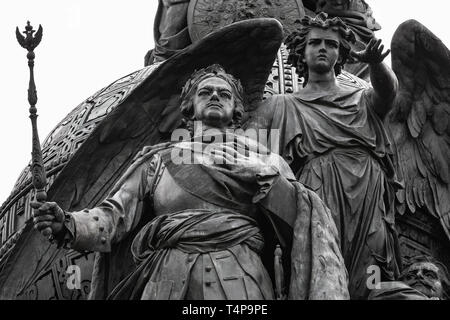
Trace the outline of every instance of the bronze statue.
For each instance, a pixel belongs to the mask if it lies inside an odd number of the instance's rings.
[[[379,287],[371,292],[369,299],[374,300],[447,300],[449,297],[449,275],[446,267],[440,262],[429,256],[422,255],[413,257],[407,259],[404,270],[400,276],[399,281],[389,282],[383,282],[379,284]]]
[[[449,279],[449,275],[447,269],[442,263],[431,257],[427,256],[416,256],[407,260],[404,270],[399,279],[414,289],[420,292],[429,298],[442,299],[448,299]]]
[[[188,5],[189,7],[190,0],[159,0],[157,12],[154,24],[154,35],[155,47],[151,54],[152,56],[146,58],[146,64],[150,64],[156,62],[164,61],[175,53],[187,47],[191,42],[188,30],[187,19]]]
[[[355,33],[356,41],[351,44],[353,50],[358,51],[363,50],[370,41],[375,38],[375,31],[381,30],[381,26],[374,19],[372,10],[365,0],[316,0],[316,13],[325,12],[331,17],[338,17]],[[370,77],[368,65],[360,62],[356,60],[350,59],[346,65],[345,70],[365,80],[369,81],[369,77]]]
[[[450,267],[450,252],[447,247],[450,240],[450,132],[449,128],[450,114],[450,99],[448,87],[450,82],[450,50],[429,30],[417,21],[409,20],[400,25],[392,38],[392,67],[399,80],[399,91],[392,111],[385,121],[396,149],[395,165],[400,179],[404,187],[397,194],[397,211],[403,227],[408,223],[417,225],[417,218],[421,227],[405,232],[405,237],[410,237],[428,250],[417,249],[412,250],[405,246],[404,256],[414,256],[418,254],[432,255]]]
[[[379,42],[375,42],[374,32],[379,28],[365,0],[343,0],[227,1],[197,0],[193,1],[160,1],[155,27],[155,41],[163,44],[159,60],[166,63],[152,65],[120,79],[90,97],[76,108],[56,127],[43,144],[42,155],[48,178],[47,192],[49,200],[72,212],[99,206],[108,196],[130,165],[136,166],[167,150],[179,150],[172,144],[163,145],[177,128],[196,129],[189,113],[182,115],[180,93],[186,81],[194,70],[218,63],[242,82],[246,112],[236,114],[230,129],[241,125],[245,128],[287,128],[271,147],[288,161],[301,183],[288,180],[307,205],[288,217],[304,218],[288,222],[274,212],[266,212],[260,203],[256,220],[266,245],[258,257],[275,285],[277,299],[288,294],[291,299],[324,299],[349,297],[337,283],[346,277],[339,258],[342,251],[350,276],[350,290],[353,298],[365,298],[371,289],[366,287],[367,267],[379,266],[382,272],[382,289],[391,288],[397,283],[414,296],[423,298],[423,294],[407,285],[401,272],[394,218],[402,256],[429,255],[450,266],[450,186],[449,112],[450,52],[439,39],[417,21],[409,20],[399,27],[392,41],[392,68],[398,80],[398,91],[392,73],[380,63],[367,63],[368,52],[380,61],[385,55]],[[30,201],[34,198],[30,168],[25,168],[11,195],[0,209],[0,299],[85,299],[92,286],[91,298],[124,297],[131,283],[141,283],[140,273],[134,273],[127,285],[123,282],[136,269],[131,242],[155,216],[150,203],[146,202],[139,224],[119,242],[114,242],[109,253],[82,253],[53,245],[32,228]],[[327,214],[322,210],[310,212],[311,205],[324,206],[318,196],[304,189],[303,184],[317,192],[331,209],[339,234],[331,249],[323,242],[318,242],[320,229],[307,229],[318,220],[327,225]],[[319,29],[319,38],[329,33],[328,25],[340,36],[325,39],[326,53],[319,56],[310,69],[304,49],[313,45],[304,41],[314,29]],[[280,41],[297,29],[295,19],[325,11],[333,22],[316,18],[315,27],[289,36],[290,57]],[[320,274],[321,259],[308,249],[318,244],[321,251],[330,253],[326,270],[336,266],[332,279]],[[73,290],[66,286],[67,266],[81,266],[81,288]],[[313,290],[304,290],[313,274],[318,280]],[[181,11],[174,20],[163,18],[172,12],[169,8]],[[354,75],[367,79],[372,68],[372,86]],[[276,17],[281,24],[269,19],[252,19],[261,16]],[[377,104],[376,91],[387,101]],[[58,238],[59,245],[70,241],[70,233],[66,239]],[[340,47],[338,55],[333,44],[337,39]],[[248,112],[259,106],[258,110],[248,119]],[[269,95],[297,92],[283,97]],[[333,231],[328,230],[327,238],[334,239]],[[281,201],[267,199],[266,203],[275,204]],[[278,241],[282,249],[282,260],[280,250],[275,250]],[[328,81],[335,73],[338,81]],[[245,23],[229,24],[247,18]],[[327,63],[336,59],[332,69]],[[272,189],[267,196],[279,194]],[[282,268],[287,278],[282,281]],[[263,91],[267,100],[262,104]],[[294,65],[301,77],[295,75]],[[376,80],[384,76],[386,81]]]
[[[236,22],[251,19],[268,17],[277,18],[284,27],[287,34],[292,30],[296,20],[304,16],[305,12],[302,1],[298,0],[269,1],[261,0],[227,0],[223,1],[201,0],[159,0],[158,7],[153,27],[154,35],[155,48],[149,51],[145,57],[145,65],[151,65],[152,63],[164,61],[183,49],[205,37],[205,36],[230,24]]]
[[[353,299],[366,298],[369,292],[366,282],[368,266],[377,265],[381,268],[384,279],[394,280],[400,271],[400,257],[394,225],[394,199],[395,191],[390,142],[382,121],[391,108],[398,86],[397,79],[391,70],[382,62],[390,51],[383,52],[381,41],[372,40],[363,51],[356,53],[351,50],[350,43],[355,41],[355,34],[338,18],[329,19],[324,12],[314,18],[306,17],[302,20],[302,28],[290,35],[286,41],[290,54],[289,59],[305,80],[303,89],[291,95],[278,95],[264,101],[250,120],[249,127],[276,129],[281,131],[278,141],[270,145],[271,150],[283,156],[292,167],[299,181],[313,190],[320,196],[331,210],[340,235],[340,245],[350,277],[349,291]],[[365,89],[342,85],[335,79],[350,55],[362,62],[369,63],[373,88]]]
[[[66,213],[55,202],[33,203],[35,228],[44,234],[51,233],[60,246],[69,246],[78,251],[114,252],[112,248],[136,230],[130,249],[137,266],[109,294],[109,299],[274,299],[272,280],[263,262],[263,247],[273,248],[272,242],[278,234],[278,241],[289,251],[292,245],[292,270],[289,298],[340,299],[347,298],[346,273],[337,243],[337,234],[331,215],[318,196],[302,187],[296,180],[288,165],[277,155],[270,152],[255,141],[228,131],[239,126],[244,112],[243,91],[240,82],[216,64],[193,73],[183,90],[181,110],[187,121],[198,121],[190,140],[145,148],[111,191],[108,197],[95,208]],[[99,282],[104,278],[98,274],[94,276],[91,297],[95,297]],[[275,231],[261,230],[263,225],[275,227]],[[283,204],[278,201],[282,196],[285,200]]]
[[[381,29],[381,26],[378,24],[373,16],[372,8],[363,0],[318,0],[316,3],[316,13],[325,12],[331,17],[338,17],[351,28],[362,42],[367,43],[374,37],[374,32]]]

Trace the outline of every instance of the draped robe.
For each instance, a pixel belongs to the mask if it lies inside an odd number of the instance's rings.
[[[187,16],[190,0],[159,0],[158,8],[155,19],[154,26],[154,30],[155,48],[153,54],[156,62],[164,61],[191,44],[188,28]]]
[[[292,95],[279,95],[266,99],[250,121],[250,127],[267,128],[274,130],[269,140],[271,151],[281,154],[291,166],[296,174],[298,181],[317,193],[330,209],[338,229],[341,249],[349,275],[349,290],[352,299],[365,299],[370,292],[366,283],[369,275],[368,268],[373,265],[380,266],[382,279],[393,280],[399,274],[400,258],[397,238],[394,226],[394,206],[395,178],[391,158],[392,154],[389,139],[381,120],[373,110],[371,93],[373,89],[363,89],[342,85],[337,92],[325,92],[305,94],[300,92]]]
[[[319,197],[299,184],[287,164],[275,153],[260,152],[259,146],[236,135],[234,141],[216,144],[214,158],[231,159],[236,162],[177,163],[174,159],[177,152],[184,151],[193,156],[204,160],[210,156],[202,151],[210,144],[190,142],[178,143],[164,148],[156,146],[143,151],[115,186],[108,197],[98,207],[70,213],[71,220],[65,224],[72,236],[71,244],[73,249],[80,251],[91,250],[101,252],[96,256],[90,299],[101,299],[107,295],[113,299],[174,299],[195,298],[192,287],[198,282],[190,280],[202,278],[195,263],[200,260],[207,261],[215,270],[214,275],[220,284],[219,290],[223,290],[223,296],[216,293],[215,298],[239,299],[270,299],[274,298],[272,284],[260,256],[264,247],[264,241],[277,235],[284,248],[293,251],[287,251],[291,277],[288,281],[290,299],[348,299],[347,275],[338,244],[337,231],[330,213]],[[170,201],[163,201],[164,210],[143,225],[139,223],[156,208],[158,190],[165,182],[160,176],[164,167],[175,183],[169,189],[181,188],[182,192]],[[131,251],[135,264],[125,276],[110,276],[126,262],[126,254]],[[274,229],[263,237],[257,219],[266,214]],[[252,167],[253,161],[262,161],[266,169],[257,173]],[[170,209],[173,201],[183,206],[185,210]],[[147,197],[153,199],[153,205],[147,208],[144,204]],[[130,246],[125,245],[130,237],[132,241]],[[187,201],[189,195],[195,197]]]

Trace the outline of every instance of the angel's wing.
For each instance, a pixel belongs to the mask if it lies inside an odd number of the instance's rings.
[[[420,209],[428,212],[440,221],[448,237],[450,238],[450,176],[449,172],[450,162],[450,50],[430,31],[416,20],[408,20],[399,26],[392,40],[392,67],[399,80],[399,91],[394,108],[387,121],[397,149],[397,165],[405,185],[405,189],[398,192],[399,210],[402,215],[407,210],[413,213]]]

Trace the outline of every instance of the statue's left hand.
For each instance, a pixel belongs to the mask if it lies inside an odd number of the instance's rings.
[[[351,51],[351,55],[357,60],[364,63],[374,64],[378,64],[382,62],[390,53],[389,49],[383,53],[384,47],[381,43],[383,43],[381,39],[377,40],[373,38],[369,43],[364,50],[357,52]]]

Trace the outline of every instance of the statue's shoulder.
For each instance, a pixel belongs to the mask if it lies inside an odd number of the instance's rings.
[[[272,95],[266,98],[260,102],[259,107],[260,108],[266,110],[268,110],[273,109],[282,104],[284,104],[288,102],[289,101],[293,101],[297,100],[298,93],[286,93],[284,94],[278,94]]]

